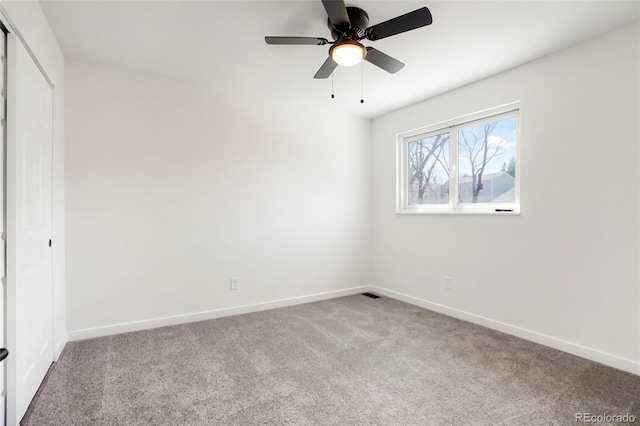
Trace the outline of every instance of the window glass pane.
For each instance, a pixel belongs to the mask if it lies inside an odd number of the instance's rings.
[[[458,189],[459,203],[508,203],[515,202],[515,189],[516,117],[508,118],[462,129],[458,133],[459,174]]]
[[[408,143],[408,200],[410,205],[421,204],[449,204],[449,133],[447,132]]]

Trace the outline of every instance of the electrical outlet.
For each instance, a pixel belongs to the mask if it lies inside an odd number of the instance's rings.
[[[238,290],[239,288],[239,278],[237,277],[232,277],[230,280],[230,289],[233,290]]]
[[[444,277],[445,285],[445,289],[450,290],[452,289],[453,282],[452,284],[453,278],[450,276],[446,276]]]

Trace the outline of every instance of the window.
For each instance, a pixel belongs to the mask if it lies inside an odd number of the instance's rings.
[[[398,138],[398,182],[397,213],[489,213],[500,214],[519,213],[518,126],[519,111],[517,102],[501,107],[402,134]]]

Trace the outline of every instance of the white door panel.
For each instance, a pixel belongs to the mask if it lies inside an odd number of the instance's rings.
[[[6,145],[6,135],[5,131],[6,125],[6,89],[5,85],[6,65],[6,34],[0,31],[0,189],[0,296],[0,347],[6,348],[6,342],[4,330],[5,322],[5,297],[6,293],[5,260],[5,227],[4,206],[5,184],[4,173],[5,169],[4,152]],[[7,362],[4,360],[0,366],[0,425],[5,425],[6,389],[5,379]]]
[[[7,342],[12,355],[8,358],[7,405],[7,423],[13,425],[21,419],[53,360],[52,327],[52,267],[49,240],[51,236],[51,170],[52,148],[52,112],[53,94],[50,86],[24,47],[12,34],[8,35],[8,129],[7,152],[7,313]]]

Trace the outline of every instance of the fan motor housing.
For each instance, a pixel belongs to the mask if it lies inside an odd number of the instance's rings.
[[[365,31],[368,26],[369,20],[368,14],[362,9],[355,7],[346,7],[350,22],[351,22],[351,26],[335,26],[327,19],[328,26],[331,31],[332,36],[335,41],[344,38],[345,33],[347,38],[362,39],[365,35]]]

